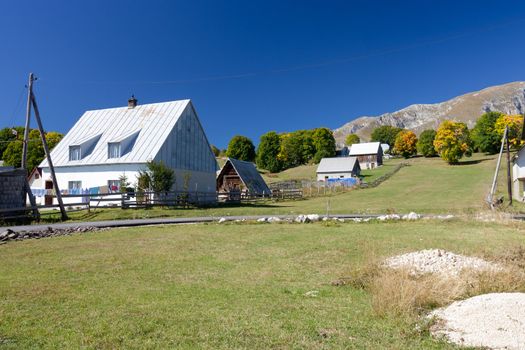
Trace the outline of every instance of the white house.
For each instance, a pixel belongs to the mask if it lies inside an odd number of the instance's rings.
[[[327,181],[331,179],[345,179],[359,177],[361,168],[357,157],[335,157],[333,158],[323,158],[319,164],[317,170],[317,181]]]
[[[370,169],[374,168],[383,164],[383,149],[381,146],[380,142],[371,142],[367,143],[361,143],[352,145],[349,152],[349,156],[358,158],[361,167],[366,169]]]
[[[119,176],[124,175],[133,184],[139,171],[146,169],[146,163],[151,160],[161,161],[175,171],[176,180],[173,190],[187,190],[215,195],[217,163],[194,107],[190,100],[185,100],[139,105],[133,96],[128,102],[128,106],[115,108],[87,111],[82,116],[52,151],[51,155],[57,178],[58,186],[63,194],[76,194],[80,191],[92,193],[109,193],[119,189]],[[40,165],[42,169],[42,189],[53,190],[48,163],[45,159]],[[65,198],[64,203],[79,202],[79,198]]]
[[[524,201],[525,197],[525,163],[525,146],[518,151],[518,152],[514,158],[513,171],[512,170],[513,190],[513,198],[520,201]]]

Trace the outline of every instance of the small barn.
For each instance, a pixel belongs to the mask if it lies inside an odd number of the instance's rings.
[[[317,170],[317,181],[328,181],[332,179],[342,179],[355,178],[359,176],[361,168],[357,157],[336,157],[332,158],[323,158],[319,164]]]
[[[217,191],[222,194],[231,199],[236,196],[249,196],[267,196],[271,194],[271,191],[253,163],[239,160],[231,158],[227,158],[226,162],[220,171],[217,177]]]
[[[357,157],[359,161],[361,167],[365,169],[372,169],[379,166],[383,165],[383,149],[380,142],[371,142],[365,143],[353,144],[350,149],[349,156],[352,157]]]

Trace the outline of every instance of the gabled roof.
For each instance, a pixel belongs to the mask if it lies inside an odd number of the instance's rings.
[[[365,143],[353,144],[350,149],[349,155],[351,156],[364,155],[377,154],[379,151],[380,146],[380,142],[368,142],[370,143]]]
[[[323,158],[319,164],[317,169],[317,173],[324,173],[345,172],[353,172],[355,165],[359,166],[359,160],[355,157],[336,157],[332,158]]]
[[[267,195],[271,193],[271,191],[262,177],[255,167],[254,163],[235,159],[231,158],[227,158],[227,161],[221,170],[218,176],[221,176],[228,163],[232,165],[238,175],[251,194],[265,194]]]
[[[181,100],[159,103],[138,105],[134,108],[122,107],[88,111],[84,113],[71,129],[51,152],[53,163],[56,167],[63,166],[126,163],[144,163],[154,158],[170,133],[187,106],[192,104],[190,100]],[[108,142],[116,142],[138,132],[131,151],[118,158],[108,158]],[[69,161],[69,146],[77,145],[99,135],[100,136],[91,152],[79,161]],[[47,167],[47,160],[44,160],[38,167]]]

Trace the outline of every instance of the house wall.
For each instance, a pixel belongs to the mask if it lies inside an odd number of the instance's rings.
[[[326,173],[318,172],[317,175],[317,181],[323,181],[325,180],[325,176],[328,176],[329,179],[333,179],[346,178],[356,177],[356,176],[355,172],[342,172]]]
[[[366,169],[374,168],[379,166],[382,165],[382,152],[378,153],[380,154],[361,155],[357,156],[361,168]]]

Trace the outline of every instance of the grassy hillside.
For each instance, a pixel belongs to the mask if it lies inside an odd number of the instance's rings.
[[[451,166],[438,158],[416,158],[408,160],[409,166],[402,168],[392,177],[376,188],[360,189],[341,194],[311,198],[297,201],[271,202],[204,209],[169,209],[159,208],[144,210],[99,209],[91,213],[81,212],[70,214],[74,220],[94,220],[153,217],[177,217],[200,216],[253,215],[326,213],[328,207],[330,214],[395,212],[402,213],[413,211],[420,213],[469,213],[485,209],[485,198],[489,190],[494,170],[496,157],[476,154],[471,158],[467,158],[459,165]],[[381,168],[371,171],[384,172],[402,160],[395,160]]]
[[[330,282],[347,275],[349,271],[364,264],[373,256],[388,256],[402,252],[435,247],[472,254],[501,252],[522,242],[525,231],[522,224],[509,225],[457,221],[448,222],[435,221],[380,223],[310,224],[193,225],[121,229],[64,237],[0,244],[0,252],[4,265],[0,278],[0,348],[7,349],[96,348],[100,349],[187,348],[216,349],[248,348],[253,349],[284,348],[331,349],[355,348],[364,349],[450,349],[454,347],[430,339],[427,332],[417,332],[411,321],[397,317],[382,317],[375,314],[367,291],[349,286],[334,287]],[[318,291],[317,296],[307,296],[308,291]]]

